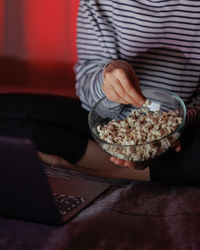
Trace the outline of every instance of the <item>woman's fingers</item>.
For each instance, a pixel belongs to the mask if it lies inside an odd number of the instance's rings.
[[[102,87],[105,94],[110,100],[115,102],[127,104],[132,104],[137,107],[141,107],[144,103],[145,102],[145,98],[141,92],[138,79],[131,65],[124,61],[118,60],[110,63],[108,67],[105,69],[104,74],[104,79]]]
[[[137,107],[141,107],[144,103],[145,102],[145,98],[142,94],[141,91],[138,91],[138,86],[135,85],[139,85],[139,83],[137,77],[134,79],[130,79],[127,74],[121,72],[121,75],[119,75],[119,81],[122,87],[125,91],[125,95],[127,95],[129,97],[130,103]]]
[[[178,141],[172,146],[175,151],[176,152],[180,152],[181,150],[181,145],[180,141]]]
[[[122,167],[126,167],[134,169],[140,171],[138,170],[143,170],[147,168],[148,166],[149,168],[149,164],[147,162],[145,163],[140,163],[140,164],[132,162],[133,161],[126,161],[118,158],[112,157],[110,157],[110,161],[114,162],[113,163]]]
[[[137,107],[141,107],[144,104],[145,100],[144,96],[137,90],[133,87],[131,83],[128,79],[123,79],[121,76],[120,80],[116,78],[117,79],[108,80],[110,81],[106,84],[105,84],[103,89],[105,94],[111,101],[121,103],[128,104],[132,104]],[[123,81],[123,85],[122,83]]]
[[[115,79],[114,84],[111,80],[110,83],[104,88],[104,92],[108,98],[112,101],[125,104],[129,104],[131,103],[135,106],[142,106],[136,102],[135,99],[128,94],[126,90],[118,79]]]
[[[122,166],[131,168],[135,168],[135,166],[134,162],[129,161],[125,161],[125,160],[114,157],[111,156],[110,158],[110,162],[111,160],[114,164]]]

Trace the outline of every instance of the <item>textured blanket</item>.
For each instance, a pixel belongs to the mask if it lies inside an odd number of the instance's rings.
[[[101,181],[111,182],[111,186],[107,191],[73,219],[63,226],[59,227],[12,219],[4,218],[0,217],[0,250],[16,250],[20,249],[27,250],[62,250],[67,249],[78,250],[82,249],[87,250],[93,249],[126,250],[145,250],[149,249],[158,250],[166,249],[183,250],[200,250],[200,187],[169,186],[158,184],[142,182],[130,182],[119,180],[97,179]],[[68,170],[60,170],[53,167],[53,171],[70,172],[70,174],[78,174]],[[84,178],[94,179],[88,176],[77,173]],[[47,172],[50,170],[48,166]]]

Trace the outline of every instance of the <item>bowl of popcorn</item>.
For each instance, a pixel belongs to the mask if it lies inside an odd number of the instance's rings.
[[[143,87],[142,90],[143,95],[146,97],[146,101],[142,107],[138,108],[132,105],[119,104],[111,102],[107,97],[105,97],[95,104],[89,114],[88,119],[89,126],[92,134],[97,143],[110,155],[121,159],[136,162],[139,167],[144,166],[150,163],[150,161],[167,152],[179,139],[184,128],[186,115],[186,108],[184,103],[180,97],[174,93],[165,90]]]

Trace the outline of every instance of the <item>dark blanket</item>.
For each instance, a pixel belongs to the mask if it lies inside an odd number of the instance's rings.
[[[191,187],[171,186],[142,182],[133,182],[106,180],[111,183],[110,188],[101,196],[72,220],[65,225],[60,227],[45,225],[36,223],[4,218],[0,218],[0,249],[5,250],[16,250],[20,249],[27,250],[62,250],[67,249],[78,250],[82,249],[87,250],[94,249],[125,250],[170,249],[179,250],[200,249],[200,207],[199,203],[200,197],[200,187]],[[83,178],[94,178],[84,175]],[[101,179],[99,181],[106,181]]]

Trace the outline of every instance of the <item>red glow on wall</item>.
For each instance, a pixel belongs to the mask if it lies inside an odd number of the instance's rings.
[[[66,61],[70,61],[75,60],[76,56],[76,47],[75,43],[76,31],[76,21],[78,2],[77,0],[61,0],[57,1],[53,0],[27,0],[25,6],[25,30],[26,40],[27,54],[28,58],[33,60]]]
[[[0,53],[2,51],[3,39],[3,8],[4,10],[3,5],[3,0],[0,0]]]

